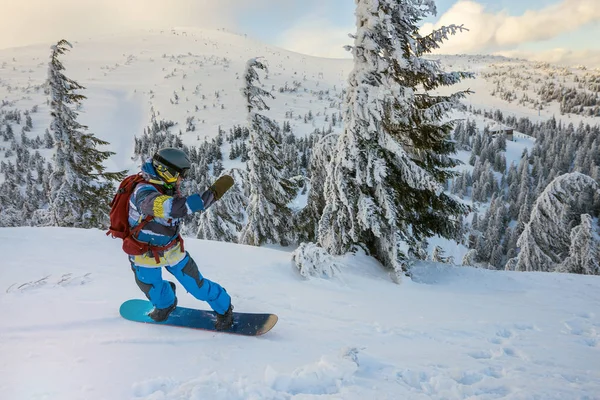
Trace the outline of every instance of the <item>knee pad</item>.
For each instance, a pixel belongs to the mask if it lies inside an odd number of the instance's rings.
[[[190,256],[188,260],[188,261],[182,269],[182,273],[192,278],[196,283],[199,289],[202,287],[204,283],[204,279],[201,275],[195,262]]]

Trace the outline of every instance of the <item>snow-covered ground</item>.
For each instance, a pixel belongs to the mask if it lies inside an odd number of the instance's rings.
[[[139,400],[286,399],[600,399],[600,278],[559,274],[501,272],[425,263],[414,268],[414,278],[396,286],[372,259],[360,254],[343,258],[341,274],[332,280],[304,280],[292,269],[290,249],[259,248],[189,239],[185,244],[206,276],[223,284],[232,295],[237,311],[274,312],[281,317],[275,329],[263,337],[252,338],[130,323],[118,316],[120,302],[133,297],[142,298],[118,241],[108,239],[101,231],[48,228],[0,228],[0,400],[134,399]],[[271,71],[261,82],[274,94],[269,115],[280,123],[287,120],[298,137],[326,127],[341,110],[342,92],[353,61],[320,59],[279,49],[228,32],[197,29],[175,29],[104,37],[73,43],[74,49],[63,57],[67,75],[86,87],[80,119],[117,154],[107,162],[107,170],[137,169],[137,160],[132,160],[133,138],[149,125],[153,108],[160,118],[176,121],[173,134],[181,129],[183,142],[192,146],[247,121],[240,89],[245,63],[251,57],[262,56]],[[51,44],[0,51],[0,109],[25,111],[37,106],[29,138],[43,135],[50,119],[43,89]],[[506,68],[528,67],[522,61],[472,56],[439,57],[448,68],[475,72],[478,76],[448,90],[473,89],[465,105],[541,121],[555,115],[566,122],[597,122],[585,117],[560,117],[557,102],[539,111],[491,96],[494,82],[481,76],[496,64]],[[518,161],[524,148],[532,148],[533,139],[519,135],[516,141],[507,144],[507,164]],[[430,245],[440,244],[459,263],[467,248],[432,238]],[[181,306],[204,307],[178,286]],[[492,121],[467,113],[456,113],[457,118],[474,118],[481,129]],[[186,119],[194,116],[195,131],[186,133]],[[1,141],[0,162],[11,143]],[[239,160],[225,160],[225,167],[240,166]],[[461,152],[457,156],[466,162],[471,153]],[[22,127],[13,123],[19,141]],[[48,157],[52,150],[40,149]]]
[[[226,286],[238,311],[278,313],[280,319],[273,331],[257,338],[134,323],[121,319],[117,311],[122,300],[142,297],[118,240],[108,239],[102,231],[53,228],[1,228],[0,309],[0,399],[5,400],[45,399],[49,400],[102,399],[169,400],[274,399],[600,399],[600,277],[563,274],[502,272],[425,263],[414,267],[414,278],[396,286],[371,259],[359,254],[341,259],[344,266],[337,278],[304,280],[292,268],[288,251],[188,239],[186,246],[206,276]],[[188,294],[178,285],[180,305],[207,308]]]

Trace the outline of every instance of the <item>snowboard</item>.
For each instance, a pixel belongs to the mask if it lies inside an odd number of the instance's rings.
[[[165,321],[157,322],[151,319],[147,314],[153,309],[153,305],[147,300],[135,299],[124,301],[120,308],[120,315],[127,320],[152,324],[182,327],[210,331],[227,333],[248,336],[257,336],[262,335],[271,330],[278,320],[277,316],[273,314],[233,312],[234,318],[234,324],[229,330],[219,331],[215,329],[214,324],[216,320],[216,313],[212,311],[201,310],[177,306]]]

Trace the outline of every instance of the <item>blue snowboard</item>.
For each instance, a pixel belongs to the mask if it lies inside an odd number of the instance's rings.
[[[212,311],[208,311],[188,308],[179,306],[175,308],[166,321],[158,322],[154,321],[147,315],[153,308],[152,304],[147,300],[133,299],[124,302],[120,308],[120,313],[122,317],[128,320],[159,325],[175,326],[188,328],[250,336],[259,336],[271,330],[278,320],[277,316],[273,314],[262,314],[234,312],[234,324],[229,330],[223,331],[217,331],[214,326],[216,319],[216,314]]]

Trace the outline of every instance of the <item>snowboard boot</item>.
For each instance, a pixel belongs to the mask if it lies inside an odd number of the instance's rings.
[[[233,324],[233,307],[230,303],[230,305],[227,311],[223,314],[221,314],[217,313],[217,319],[215,323],[215,329],[220,331],[227,330],[231,328]]]
[[[172,305],[166,308],[159,309],[155,308],[147,315],[152,319],[157,322],[161,322],[166,320],[169,316],[172,311],[176,308],[177,304],[177,298],[175,294],[176,290],[176,285],[172,282],[168,281],[174,293],[175,297],[174,301]]]

